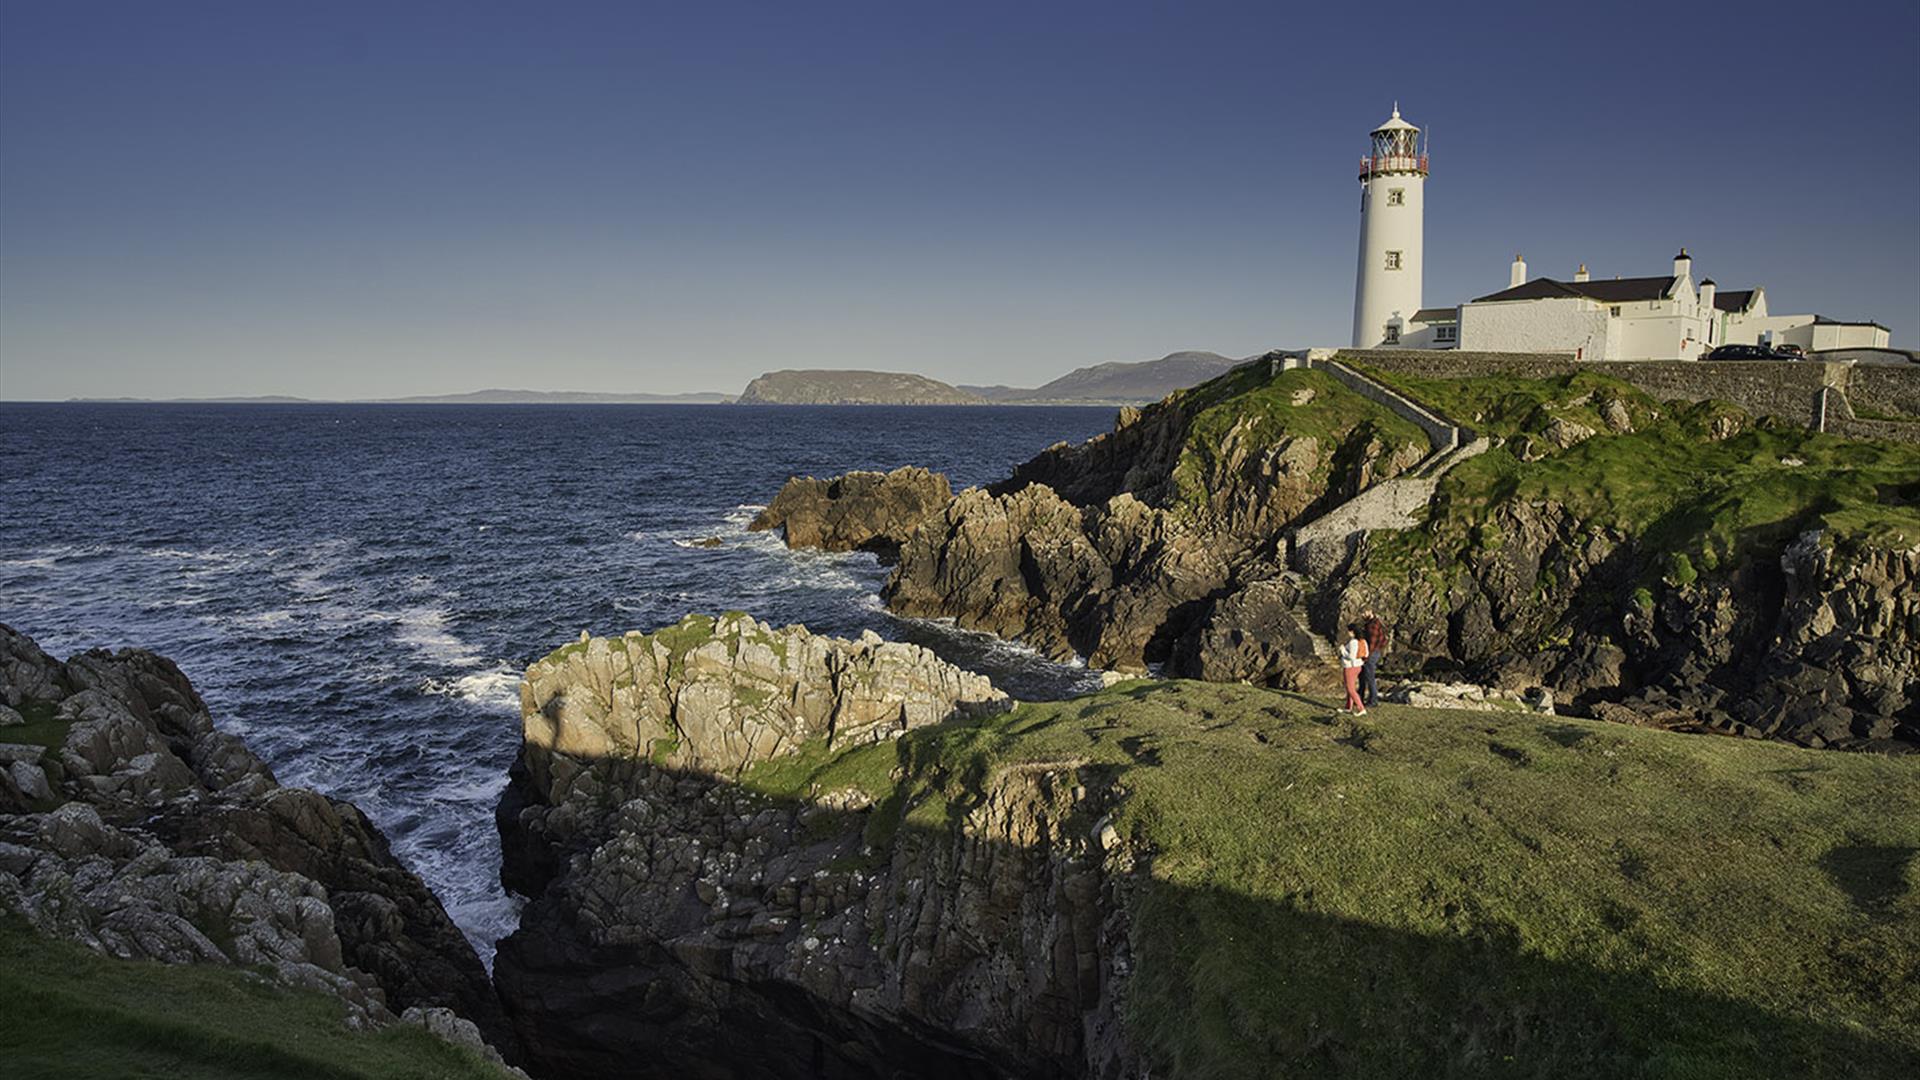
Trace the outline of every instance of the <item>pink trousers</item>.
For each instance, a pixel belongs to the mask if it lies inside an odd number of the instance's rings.
[[[1357,667],[1342,667],[1346,693],[1346,701],[1345,708],[1351,711],[1358,712],[1364,708],[1364,703],[1359,692],[1359,680],[1362,669]]]

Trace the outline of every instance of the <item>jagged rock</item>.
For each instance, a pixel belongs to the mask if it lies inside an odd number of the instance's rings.
[[[918,645],[885,642],[873,635],[854,642],[812,635],[802,627],[775,628],[738,612],[717,617],[693,616],[656,633],[592,639],[560,649],[529,667],[521,688],[525,756],[545,782],[552,754],[585,760],[647,758],[665,766],[727,776],[819,737],[835,747],[877,741],[947,718],[1005,710],[1010,701],[985,677],[955,668]]]
[[[1633,431],[1633,423],[1631,414],[1626,404],[1617,398],[1609,398],[1599,408],[1600,417],[1610,430],[1616,433],[1628,433]]]
[[[802,630],[774,631],[742,615],[709,627],[696,623],[623,639],[625,656],[665,653],[664,677],[637,673],[631,708],[601,697],[616,658],[599,638],[571,656],[543,660],[528,672],[522,756],[500,813],[509,882],[532,898],[496,960],[496,978],[534,1067],[548,1075],[740,1076],[792,1078],[883,1076],[909,1062],[915,1076],[933,1078],[1099,1075],[1119,1053],[1112,968],[1127,961],[1123,913],[1108,867],[1129,865],[1124,837],[1090,834],[1084,822],[1106,816],[1110,794],[1072,763],[1041,763],[979,780],[980,792],[945,827],[906,824],[909,807],[835,790],[800,800],[762,795],[719,777],[735,759],[702,753],[668,764],[639,743],[567,741],[542,706],[568,685],[605,705],[603,712],[665,729],[679,723],[679,690],[700,653],[736,686],[777,685],[790,708],[713,712],[712,745],[753,747],[769,761],[795,751],[803,734],[822,735],[844,711],[933,718],[970,703],[952,696],[952,677],[929,675],[872,694],[833,663],[800,659],[823,651],[848,657],[902,647],[870,641],[812,644]],[[786,662],[772,664],[756,647],[764,634],[784,642]],[[778,726],[789,736],[764,743],[753,732]],[[927,655],[916,666],[945,667]]]
[[[479,959],[424,883],[395,860],[378,830],[351,806],[303,789],[280,788],[265,765],[235,737],[216,730],[204,703],[174,663],[142,650],[90,651],[60,664],[13,630],[0,625],[1,672],[10,695],[54,707],[53,720],[67,728],[57,748],[5,746],[0,782],[0,904],[44,932],[114,955],[180,963],[265,965],[283,982],[331,993],[345,1002],[351,1022],[363,1026],[395,1022],[393,1012],[414,1005],[450,1007],[479,1023],[498,1044],[511,1047],[511,1035]]]
[[[12,708],[4,705],[0,705],[0,727],[24,725],[27,721],[19,712]]]
[[[939,512],[953,496],[946,476],[915,467],[902,467],[887,473],[853,472],[827,480],[803,477],[792,478],[749,525],[751,531],[780,528],[790,548],[817,548],[830,551],[869,550],[891,559],[920,523]]]
[[[1306,611],[1305,582],[1293,577],[1277,577],[1255,582],[1211,603],[1206,616],[1189,629],[1175,648],[1169,671],[1180,676],[1218,681],[1245,681],[1287,689],[1327,691],[1339,683],[1338,661],[1331,644],[1313,634]]]
[[[1559,449],[1566,450],[1594,436],[1595,432],[1593,429],[1563,417],[1556,417],[1548,423],[1541,433],[1546,440]]]
[[[60,663],[40,649],[30,638],[7,626],[0,625],[0,703],[16,710],[27,701],[54,701],[65,695],[64,673]]]

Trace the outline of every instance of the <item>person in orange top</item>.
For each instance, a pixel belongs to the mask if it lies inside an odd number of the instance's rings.
[[[1364,716],[1367,710],[1359,692],[1359,679],[1368,654],[1368,644],[1361,636],[1359,623],[1348,626],[1348,637],[1339,650],[1346,693],[1346,706],[1341,711]]]

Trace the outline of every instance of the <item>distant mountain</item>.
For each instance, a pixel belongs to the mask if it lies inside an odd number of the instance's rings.
[[[730,395],[708,392],[669,394],[627,394],[594,392],[487,389],[468,393],[379,399],[380,403],[407,404],[723,404],[734,400]]]
[[[966,384],[957,384],[956,388],[964,392],[976,395],[991,403],[999,403],[1013,397],[1030,393],[1027,389],[1002,385],[985,386]]]
[[[1021,390],[996,387],[971,389],[1000,391],[981,395],[997,403],[1040,404],[1044,403],[1139,404],[1157,401],[1173,391],[1203,383],[1244,362],[1207,351],[1178,351],[1157,360],[1138,362],[1112,362],[1081,368],[1032,390]]]
[[[942,382],[915,374],[851,370],[782,370],[766,373],[750,382],[738,399],[738,404],[787,405],[836,405],[869,404],[923,405],[985,404],[985,399]]]

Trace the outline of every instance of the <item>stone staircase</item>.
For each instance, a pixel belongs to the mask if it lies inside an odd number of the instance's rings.
[[[1490,440],[1452,421],[1415,400],[1335,359],[1336,349],[1312,349],[1304,355],[1278,355],[1272,359],[1272,373],[1302,366],[1325,372],[1350,389],[1387,408],[1423,429],[1431,442],[1431,452],[1407,472],[1371,486],[1319,516],[1288,531],[1285,544],[1286,576],[1297,598],[1292,613],[1302,628],[1311,628],[1305,604],[1308,577],[1329,573],[1348,557],[1354,537],[1373,530],[1411,528],[1420,523],[1442,477],[1453,468],[1490,448]],[[1337,652],[1327,640],[1309,631],[1315,658],[1337,664]]]

